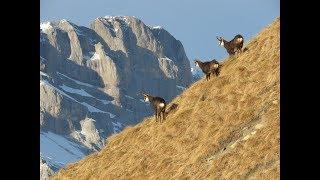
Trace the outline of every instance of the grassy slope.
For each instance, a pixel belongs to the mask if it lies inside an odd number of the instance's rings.
[[[141,123],[133,127],[129,127],[119,134],[110,137],[106,146],[101,152],[95,153],[76,163],[68,166],[60,171],[53,179],[170,179],[279,179],[280,164],[279,160],[280,140],[279,128],[280,106],[279,102],[280,80],[280,17],[245,45],[249,49],[236,57],[225,60],[220,76],[211,78],[207,83],[203,78],[195,83],[182,94],[172,101],[179,106],[174,112],[170,113],[166,121],[162,124],[156,123],[153,118],[147,118]]]

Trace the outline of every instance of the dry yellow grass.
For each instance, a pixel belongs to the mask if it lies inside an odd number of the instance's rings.
[[[280,18],[277,18],[272,24],[265,28],[245,46],[248,50],[239,55],[225,60],[220,76],[212,78],[207,82],[204,78],[195,83],[182,94],[171,102],[178,104],[178,108],[170,114],[165,122],[161,124],[155,122],[154,118],[147,118],[141,123],[133,127],[128,127],[122,132],[109,138],[106,147],[99,152],[90,155],[84,159],[59,171],[52,179],[167,179],[280,179],[280,135],[279,130],[280,94]]]

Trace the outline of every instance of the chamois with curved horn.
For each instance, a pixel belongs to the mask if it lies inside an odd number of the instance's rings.
[[[201,62],[201,61],[196,59],[194,62],[195,62],[195,66],[199,67],[206,76],[206,80],[209,80],[211,74],[215,74],[217,76],[221,75],[220,74],[220,70],[222,66],[218,61],[214,59],[211,61],[205,62]]]
[[[237,35],[230,41],[228,41],[221,37],[217,37],[216,35],[216,37],[219,42],[219,45],[223,47],[225,47],[225,48],[227,51],[229,55],[233,55],[237,52],[242,52],[243,42],[244,44],[244,39],[242,35],[239,34]]]
[[[165,121],[166,116],[165,111],[166,107],[166,103],[164,99],[160,97],[152,96],[146,93],[142,93],[142,94],[144,97],[144,101],[146,102],[150,102],[155,112],[156,123],[157,122],[159,118],[162,123],[164,119]]]

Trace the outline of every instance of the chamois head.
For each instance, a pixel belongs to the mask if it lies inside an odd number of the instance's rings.
[[[149,102],[150,101],[148,96],[150,96],[148,94],[144,93],[141,94],[144,96],[144,100],[145,102]]]
[[[217,40],[219,41],[219,45],[223,47],[224,45],[224,41],[222,40],[225,40],[221,37],[217,37],[216,35]]]
[[[199,67],[199,63],[200,61],[196,59],[194,61],[196,67]]]

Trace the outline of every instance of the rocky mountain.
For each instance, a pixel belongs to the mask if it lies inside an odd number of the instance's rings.
[[[79,26],[66,20],[51,22],[44,22],[40,24],[40,119],[41,157],[43,161],[51,170],[55,171],[70,162],[75,161],[92,152],[100,149],[104,146],[106,138],[112,134],[120,132],[124,127],[139,123],[143,117],[150,115],[152,111],[148,104],[144,103],[140,93],[144,91],[162,97],[169,102],[191,84],[192,78],[189,61],[186,55],[182,44],[163,28],[146,26],[141,20],[134,17],[126,16],[107,16],[97,18],[91,22],[90,27]]]
[[[52,179],[238,179],[280,179],[280,42],[280,18],[277,18],[273,23],[265,28],[255,37],[245,44],[246,51],[223,61],[220,77],[214,77],[207,81],[203,78],[193,84],[180,95],[172,100],[171,104],[175,103],[177,108],[169,113],[167,119],[162,123],[155,122],[154,117],[145,118],[142,122],[133,127],[127,127],[121,132],[109,138],[105,147],[101,151],[96,152],[77,162],[69,165],[59,171]]]

